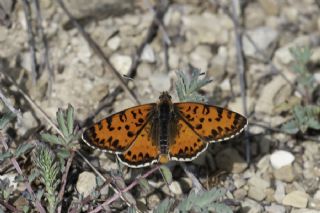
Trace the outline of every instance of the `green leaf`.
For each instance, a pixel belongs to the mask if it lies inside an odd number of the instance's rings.
[[[200,195],[196,197],[196,205],[200,207],[207,206],[213,202],[220,198],[225,194],[225,190],[216,188],[212,188],[210,191],[206,191],[204,192]]]
[[[201,74],[199,70],[194,68],[194,69],[190,70],[192,71],[191,76],[191,80],[188,79],[187,75],[180,71],[177,72],[177,76],[178,78],[176,82],[176,90],[180,101],[188,101],[203,102],[206,100],[204,96],[198,94],[197,91],[202,87],[207,84],[213,81],[207,78],[200,78]]]
[[[139,181],[139,184],[144,191],[146,192],[150,191],[150,186],[147,180],[143,178],[142,177]]]
[[[210,205],[208,209],[209,210],[212,212],[219,213],[231,213],[233,212],[231,208],[230,207],[223,203],[214,203]]]
[[[7,152],[0,153],[0,161],[3,161],[11,157],[12,157],[12,153],[9,151],[5,151]]]
[[[282,130],[290,134],[295,134],[299,131],[299,127],[296,121],[294,120],[292,120],[282,125],[281,128]]]
[[[135,208],[134,210],[134,206],[133,208],[132,206],[128,208],[127,213],[136,213]]]
[[[34,145],[29,143],[26,143],[22,144],[19,146],[18,147],[15,152],[14,154],[16,158],[17,157],[18,157],[24,154],[32,148],[34,147]]]
[[[308,127],[312,128],[313,129],[319,130],[320,128],[320,122],[315,118],[310,118],[307,123]]]
[[[38,192],[36,194],[37,200],[41,200],[42,196],[43,198],[44,193],[44,189],[40,189],[36,191]]]
[[[67,126],[69,135],[71,135],[73,133],[74,125],[74,108],[72,107],[73,106],[69,104],[68,106],[67,113]]]
[[[63,139],[55,135],[54,135],[47,133],[41,133],[40,135],[42,140],[52,144],[61,145],[65,144],[64,143]]]
[[[16,114],[10,111],[7,112],[3,114],[5,115],[1,116],[0,121],[0,130],[3,129],[4,129],[4,128],[12,119],[16,117]]]
[[[158,206],[154,208],[153,212],[156,213],[165,213],[170,212],[170,209],[173,203],[173,201],[168,198],[167,198],[161,202]]]
[[[66,149],[60,149],[57,153],[58,157],[62,159],[66,159],[70,156],[70,152]]]
[[[35,178],[39,177],[40,174],[38,170],[32,170],[30,176],[29,174],[28,179],[30,183],[34,181]]]
[[[30,209],[31,208],[27,205],[23,205],[22,210],[24,211],[22,212],[28,213]]]
[[[176,210],[179,210],[176,212],[188,212],[192,209],[196,211],[197,212],[207,212],[209,209],[209,207],[213,207],[216,202],[219,199],[225,194],[225,190],[223,189],[214,188],[209,191],[206,191],[197,193],[193,190],[189,193],[188,197],[182,201],[181,202],[177,207]]]
[[[61,110],[63,109],[58,109],[57,113],[56,117],[57,115],[57,120],[59,127],[59,128],[62,132],[65,137],[69,136],[68,131],[65,120],[63,111]]]
[[[164,165],[163,164],[160,168],[161,174],[162,174],[164,179],[165,179],[166,183],[169,184],[172,182],[173,176],[172,178],[172,174],[170,170],[169,168],[168,170],[168,167]]]

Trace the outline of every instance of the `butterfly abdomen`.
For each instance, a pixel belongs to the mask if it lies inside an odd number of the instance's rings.
[[[158,104],[158,111],[159,133],[158,135],[159,139],[160,153],[163,154],[167,154],[168,152],[168,147],[169,129],[169,124],[171,117],[171,103],[169,102],[163,102]]]

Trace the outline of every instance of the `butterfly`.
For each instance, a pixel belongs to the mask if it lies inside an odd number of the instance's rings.
[[[164,92],[160,95],[158,103],[150,103],[126,109],[103,119],[94,124],[83,132],[82,138],[90,147],[97,148],[104,151],[116,154],[120,162],[130,167],[138,168],[148,166],[157,163],[164,164],[170,161],[192,161],[207,149],[209,143],[222,141],[230,139],[241,133],[247,127],[247,119],[243,116],[237,113],[227,109],[195,102],[186,102],[172,103],[171,98],[168,92]]]

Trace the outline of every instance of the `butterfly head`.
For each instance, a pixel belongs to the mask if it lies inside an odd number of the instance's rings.
[[[170,102],[171,104],[171,99],[172,99],[168,92],[165,91],[164,93],[163,91],[159,97],[159,101],[163,103],[166,102]]]

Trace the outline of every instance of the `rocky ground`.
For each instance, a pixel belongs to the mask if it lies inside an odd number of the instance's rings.
[[[177,69],[189,73],[190,67],[197,67],[214,81],[202,88],[201,93],[208,97],[210,103],[226,107],[244,114],[242,91],[246,94],[246,107],[249,123],[248,133],[250,142],[251,162],[247,163],[243,136],[226,143],[210,145],[206,153],[188,165],[205,188],[209,189],[215,186],[224,187],[227,191],[225,198],[232,200],[234,211],[253,213],[264,212],[295,213],[320,212],[320,195],[319,180],[320,174],[319,131],[311,130],[296,134],[287,134],[280,127],[291,119],[293,104],[319,104],[319,92],[315,89],[312,93],[299,88],[299,75],[293,71],[294,58],[288,49],[298,46],[311,48],[312,55],[308,65],[316,85],[320,83],[319,61],[320,57],[320,27],[319,4],[317,0],[285,1],[268,0],[248,1],[237,7],[237,1],[214,1],[174,0],[169,2],[121,0],[98,0],[90,1],[67,0],[66,7],[101,49],[107,59],[126,81],[131,78],[127,83],[129,90],[134,92],[141,103],[154,102],[162,91],[170,91],[174,99],[178,101],[174,85]],[[9,78],[14,79],[20,88],[27,93],[46,114],[54,120],[59,107],[66,108],[69,102],[75,109],[76,120],[82,128],[92,115],[97,121],[111,113],[138,104],[128,93],[121,91],[121,84],[107,65],[90,46],[84,37],[72,23],[57,1],[40,0],[41,22],[48,44],[49,56],[46,64],[44,43],[39,29],[32,35],[28,34],[29,27],[26,23],[26,9],[20,0],[12,7],[12,0],[3,0],[0,4],[0,70],[1,92],[15,108],[20,110],[21,116],[6,132],[12,139],[11,150],[21,143],[38,138],[39,132],[51,127],[39,112],[29,104]],[[193,185],[192,180],[178,164],[170,164],[174,182],[166,184],[160,174],[156,173],[148,177],[149,188],[146,192],[139,186],[130,191],[131,201],[142,211],[150,211],[167,197],[179,200],[188,194]],[[90,194],[95,188],[97,174],[88,167],[81,158],[76,156],[69,173],[66,196],[69,204],[73,197],[79,197],[79,193]],[[79,140],[85,157],[104,175],[110,175],[119,169],[114,156],[96,151],[91,151]],[[17,174],[7,159],[0,164],[0,179],[8,178],[12,181]],[[28,202],[21,194],[25,189],[25,185],[19,184],[7,202],[18,208],[20,202]],[[125,169],[123,178],[128,185],[140,174],[144,174],[151,169]],[[35,73],[29,43],[34,36],[35,50],[39,73]],[[112,204],[114,211],[125,211],[127,205],[120,199]],[[31,4],[31,18],[34,29],[39,19],[35,5]],[[24,171],[28,171],[28,154],[19,160]],[[241,69],[244,69],[245,91],[241,87]],[[100,191],[105,200],[108,196],[107,186]],[[5,208],[0,202],[0,211]],[[236,46],[242,42],[240,49]]]

